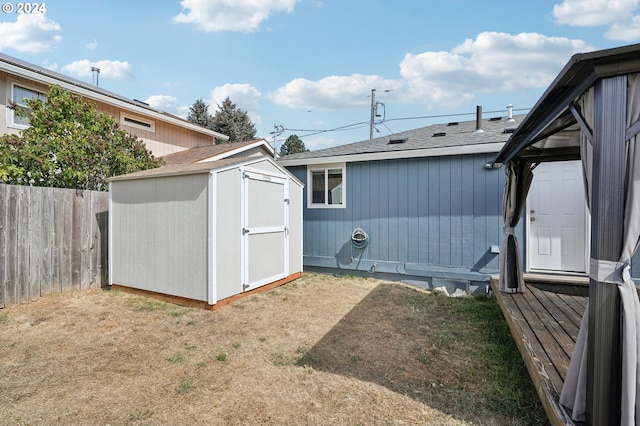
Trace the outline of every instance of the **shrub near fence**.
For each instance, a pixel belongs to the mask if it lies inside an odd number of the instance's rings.
[[[108,192],[80,191],[68,189],[19,186],[0,184],[0,308],[28,299],[36,298],[49,293],[75,289],[97,288],[108,285]]]

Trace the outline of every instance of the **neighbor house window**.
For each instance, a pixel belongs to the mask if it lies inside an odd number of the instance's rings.
[[[155,125],[153,121],[141,117],[135,116],[121,111],[120,116],[120,123],[129,126],[148,131],[153,132],[155,131]]]
[[[26,104],[25,100],[30,99],[38,99],[44,102],[46,99],[46,95],[39,91],[15,84],[11,86],[11,100],[17,104],[15,109],[10,109],[10,118],[9,122],[12,127],[23,128],[27,128],[29,125],[28,113],[30,112],[30,108]],[[23,111],[25,114],[17,114],[18,110]]]
[[[344,165],[333,165],[322,167],[314,167],[309,169],[308,200],[308,206],[314,208],[340,208],[345,207],[345,169]]]

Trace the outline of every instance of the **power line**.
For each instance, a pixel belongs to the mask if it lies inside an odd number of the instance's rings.
[[[282,128],[283,131],[296,132],[311,132],[299,136],[305,137],[323,133],[339,131],[347,131],[360,129],[369,125],[369,122],[357,122],[359,123],[350,124],[328,129],[304,129]],[[383,124],[386,122],[408,120],[429,119],[451,117],[455,117],[475,115],[477,112],[470,112],[466,113],[447,114],[423,116],[405,117],[385,119],[379,122],[375,124]],[[493,111],[487,111],[484,113],[488,114],[501,113],[505,111],[501,110],[495,110]],[[515,109],[514,107],[513,111],[527,111],[531,108],[525,108]],[[390,132],[391,130],[385,125]]]

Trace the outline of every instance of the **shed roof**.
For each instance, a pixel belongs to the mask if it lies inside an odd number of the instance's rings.
[[[264,138],[255,140],[241,142],[225,143],[213,145],[192,148],[167,155],[162,157],[166,165],[171,165],[187,163],[191,163],[205,161],[214,161],[240,154],[245,151],[258,147],[262,147],[272,155],[274,151]]]
[[[396,158],[409,158],[433,156],[490,152],[498,152],[503,146],[524,115],[513,116],[514,121],[509,121],[504,115],[481,120],[481,132],[477,132],[476,120],[437,124],[363,141],[320,150],[288,155],[279,159],[278,163],[288,166],[337,162],[346,162],[365,161]]]
[[[87,98],[113,105],[181,127],[217,138],[228,140],[228,136],[222,134],[192,123],[177,116],[151,107],[146,103],[136,100],[132,100],[99,87],[27,62],[5,54],[0,53],[0,71],[4,71],[10,74],[21,76],[29,80],[39,82],[43,84],[57,84],[66,89]]]
[[[194,163],[187,163],[163,166],[138,172],[121,175],[109,178],[107,182],[113,182],[142,179],[163,177],[187,175],[209,173],[213,171],[220,171],[241,166],[246,166],[260,162],[267,161],[269,162],[301,186],[304,186],[298,179],[281,166],[276,163],[271,157],[263,156],[258,157],[237,157],[229,158],[213,161]]]

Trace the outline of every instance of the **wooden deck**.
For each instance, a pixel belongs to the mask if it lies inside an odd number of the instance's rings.
[[[552,425],[560,425],[573,424],[565,410],[559,403],[559,397],[578,333],[580,322],[588,300],[587,293],[589,288],[582,284],[562,283],[562,277],[555,283],[534,282],[534,278],[527,280],[527,291],[523,293],[511,294],[499,292],[497,280],[492,280],[492,287],[527,368]]]

